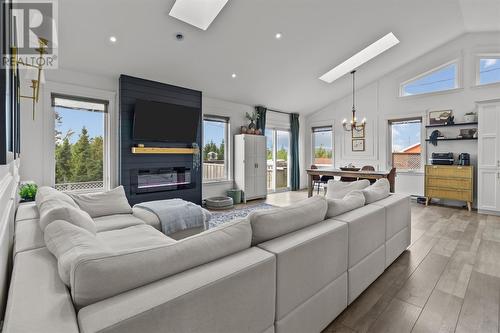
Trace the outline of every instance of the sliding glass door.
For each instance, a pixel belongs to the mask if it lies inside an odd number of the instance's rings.
[[[268,192],[284,191],[289,189],[290,185],[290,175],[289,171],[290,159],[289,149],[290,137],[290,132],[286,130],[272,129],[266,129],[265,135],[266,135],[267,166],[267,184]]]

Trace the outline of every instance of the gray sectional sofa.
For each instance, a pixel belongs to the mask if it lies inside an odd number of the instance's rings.
[[[76,213],[82,206],[65,194],[44,187],[37,197],[37,204],[23,204],[18,209],[15,227],[14,263],[4,327],[4,332],[48,332],[52,333],[93,332],[293,332],[320,332],[372,283],[407,247],[410,241],[410,210],[409,197],[395,194],[381,196],[357,192],[344,198],[312,197],[288,207],[253,212],[248,218],[231,222],[180,240],[175,240],[162,234],[143,213],[121,203],[107,207],[100,214],[113,213],[113,206],[119,207],[120,213],[91,217],[91,224],[85,213]],[[54,212],[50,210],[61,206],[70,207]],[[345,211],[337,216],[328,216],[340,211]]]

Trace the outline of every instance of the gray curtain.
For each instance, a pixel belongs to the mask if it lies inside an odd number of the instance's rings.
[[[255,109],[259,117],[256,124],[257,128],[262,130],[263,134],[265,133],[266,119],[266,114],[267,110],[265,107],[261,106],[256,106]]]
[[[290,114],[291,134],[290,150],[291,164],[291,187],[292,191],[296,191],[300,189],[300,180],[299,157],[299,115],[294,113]]]

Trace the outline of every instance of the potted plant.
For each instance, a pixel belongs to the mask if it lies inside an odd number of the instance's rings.
[[[259,117],[259,114],[255,111],[251,113],[253,114],[248,114],[250,113],[246,112],[246,117],[249,121],[250,119],[250,125],[249,123],[248,128],[249,130],[253,130],[253,132],[255,132],[256,126],[255,122],[256,122]]]
[[[25,202],[34,201],[37,191],[38,187],[36,184],[32,183],[25,183],[20,185],[19,190],[19,194],[22,200],[20,201]]]
[[[474,112],[467,112],[464,116],[464,122],[468,123],[472,122],[476,122],[477,120],[477,114]]]

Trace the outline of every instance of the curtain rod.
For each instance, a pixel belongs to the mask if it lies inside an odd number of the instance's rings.
[[[278,113],[285,114],[289,115],[293,113],[291,113],[282,111],[271,109],[267,109],[267,111],[269,111]]]

